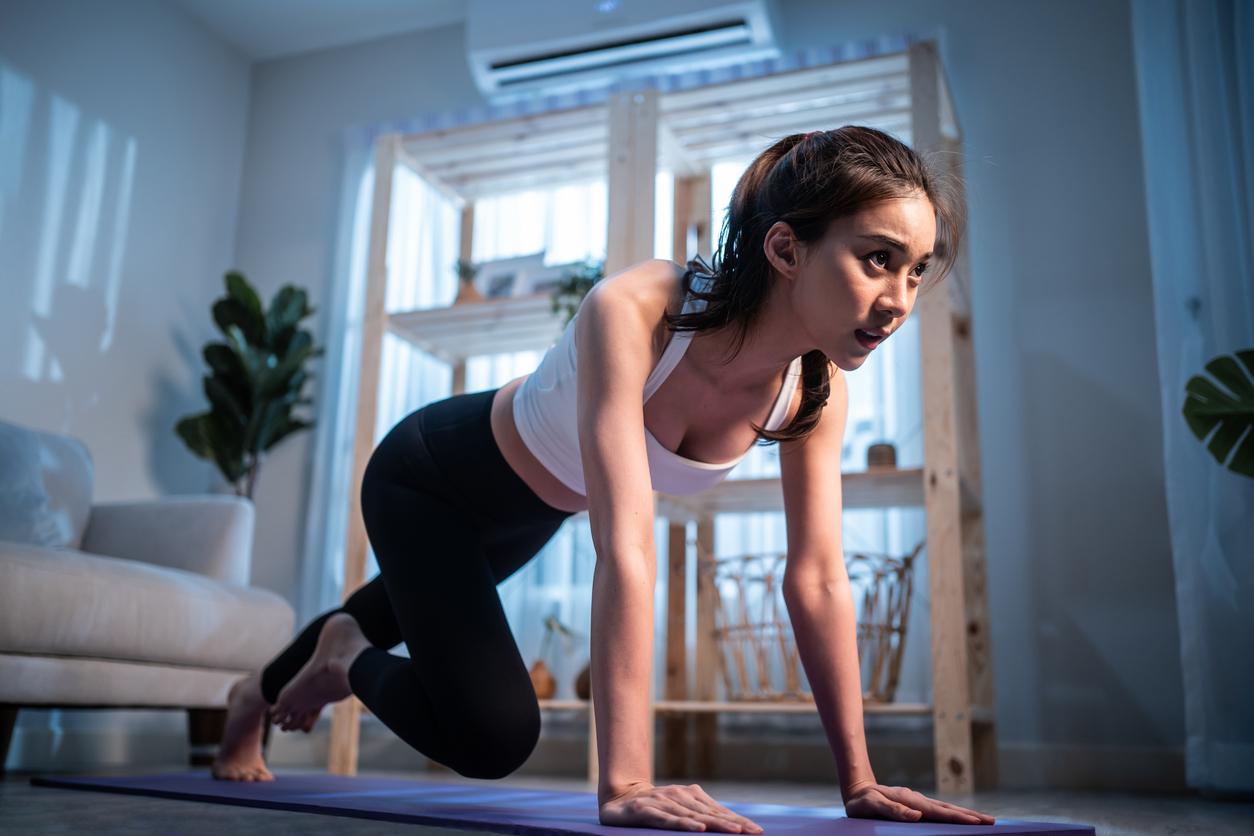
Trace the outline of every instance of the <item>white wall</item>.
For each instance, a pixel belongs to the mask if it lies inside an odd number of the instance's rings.
[[[79,436],[88,444],[95,462],[97,500],[126,499],[208,491],[214,483],[213,469],[188,453],[171,429],[179,416],[202,408],[200,346],[215,333],[208,309],[233,261],[249,94],[249,62],[166,3],[147,0],[120,2],[5,2],[0,7],[0,294],[0,419]],[[178,713],[22,711],[11,764],[21,768],[95,766],[169,754],[186,757],[180,742],[186,720]],[[164,750],[134,745],[132,734],[163,730]]]
[[[249,91],[249,62],[165,2],[6,2],[0,9],[3,126],[0,130],[0,279],[6,304],[0,306],[0,418],[78,436],[88,444],[96,465],[96,498],[108,500],[205,491],[213,485],[211,467],[192,456],[172,431],[177,417],[202,408],[200,348],[214,333],[209,307],[233,261]]]
[[[903,2],[787,0],[783,8],[783,46],[791,48],[943,25],[948,75],[966,137],[977,360],[987,516],[991,618],[1000,741],[1014,774],[1053,771],[1103,745],[1112,765],[1137,764],[1149,785],[1181,776],[1182,701],[1163,483],[1147,240],[1128,8],[1124,2]],[[261,282],[309,281],[319,297],[330,270],[339,184],[338,132],[349,123],[398,118],[481,103],[463,61],[460,25],[257,65],[255,72],[237,261]],[[269,463],[260,484],[257,580],[296,599],[309,436],[285,446]]]

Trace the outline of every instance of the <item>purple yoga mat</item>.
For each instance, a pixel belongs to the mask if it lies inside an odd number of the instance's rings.
[[[481,785],[449,784],[391,778],[350,777],[322,774],[277,774],[274,782],[230,782],[213,780],[206,771],[122,777],[35,777],[30,780],[36,786],[123,793],[255,807],[534,836],[549,834],[597,834],[601,836],[624,836],[628,834],[676,834],[674,830],[606,826],[598,824],[596,794],[513,788],[485,783]],[[810,808],[758,803],[740,803],[719,799],[726,806],[763,826],[765,835],[810,836],[927,836],[931,834],[1095,834],[1092,826],[1004,819],[991,826],[901,822],[846,818],[841,807]]]

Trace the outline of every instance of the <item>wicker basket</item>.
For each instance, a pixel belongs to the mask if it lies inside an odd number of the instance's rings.
[[[774,552],[717,559],[701,564],[713,573],[717,658],[727,700],[759,702],[813,702],[813,694],[802,687],[803,672],[782,593],[785,554]],[[857,641],[865,702],[891,703],[898,681],[908,622],[914,562],[925,544],[921,542],[906,556],[847,553],[846,566],[855,597],[861,597],[858,613]]]

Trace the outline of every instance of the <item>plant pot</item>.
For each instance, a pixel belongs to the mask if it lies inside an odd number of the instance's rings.
[[[460,282],[458,293],[452,304],[457,305],[482,301],[484,297],[474,284],[473,279],[465,279]]]

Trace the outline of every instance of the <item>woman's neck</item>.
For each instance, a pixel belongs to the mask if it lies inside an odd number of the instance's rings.
[[[786,288],[777,283],[774,292],[768,295],[764,308],[745,337],[743,344],[734,358],[727,360],[737,334],[733,326],[695,333],[686,353],[690,354],[698,372],[714,385],[725,391],[748,391],[771,387],[776,384],[793,359],[812,350],[789,329],[789,323],[795,321],[788,306],[790,301],[778,292]]]

